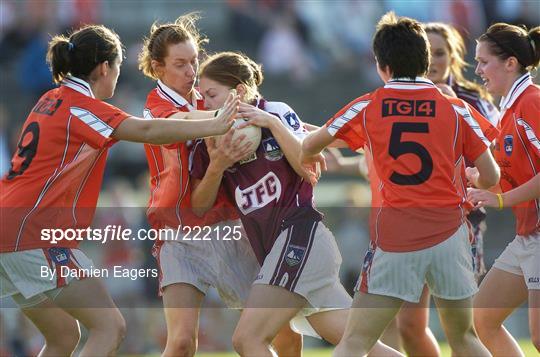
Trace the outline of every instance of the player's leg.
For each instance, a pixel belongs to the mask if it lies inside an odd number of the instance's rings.
[[[163,291],[163,301],[164,311],[167,329],[167,340],[165,349],[162,356],[193,356],[197,349],[197,340],[199,324],[199,319],[200,307],[205,294],[192,285],[184,283],[176,283],[165,287]]]
[[[383,344],[401,352],[403,349],[402,345],[402,341],[398,327],[397,322],[397,315],[389,324],[381,336],[380,340]]]
[[[307,317],[307,319],[312,327],[320,336],[333,345],[337,345],[340,341],[345,331],[346,324],[349,314],[350,309],[338,309],[334,310],[330,310],[316,313]],[[367,356],[388,356],[386,357],[395,356],[402,356],[398,351],[378,341],[377,341]]]
[[[390,321],[392,320],[399,310],[403,302],[402,300],[397,298],[360,292],[355,295],[349,314],[343,337],[334,351],[334,356],[366,356],[372,349]]]
[[[536,289],[530,289],[529,292],[529,323],[530,333],[533,344],[540,354],[540,290]]]
[[[233,345],[236,352],[243,356],[272,356],[270,349],[270,345],[278,333],[307,303],[303,297],[295,293],[289,291],[281,287],[263,284],[254,284],[246,303],[246,307],[242,312],[241,316],[233,336]]]
[[[473,321],[472,298],[468,298],[460,300],[448,300],[434,297],[438,310],[442,326],[452,351],[453,355],[472,356],[492,356],[487,348],[482,344],[475,331],[473,325]]]
[[[297,333],[291,329],[289,324],[287,322],[281,329],[276,336],[272,342],[272,346],[276,352],[280,357],[300,357],[302,354],[302,350],[303,338],[302,334]]]
[[[397,316],[398,329],[402,338],[402,343],[407,354],[415,356],[439,356],[441,352],[438,344],[433,334],[429,328],[429,315],[430,297],[429,288],[425,284],[419,303],[413,303],[405,302]]]
[[[481,340],[494,356],[524,356],[517,342],[503,326],[504,320],[518,307],[526,301],[527,297],[527,290],[523,276],[515,274],[492,267],[480,285],[480,289],[474,300],[474,324]]]
[[[114,355],[119,347],[126,333],[126,325],[123,317],[105,288],[103,282],[96,278],[88,278],[80,280],[73,280],[67,286],[63,287],[54,300],[55,304],[80,322],[88,331],[88,338],[81,351],[79,356],[105,356]]]
[[[21,307],[22,311],[32,322],[36,326],[43,336],[45,340],[45,345],[39,354],[40,357],[55,356],[71,356],[77,346],[80,336],[80,331],[79,326],[76,320],[64,311],[56,306],[50,299],[46,298],[42,301],[35,305],[25,307]],[[14,298],[16,302],[25,299],[20,296]]]

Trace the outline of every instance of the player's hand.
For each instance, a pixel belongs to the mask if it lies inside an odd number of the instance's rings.
[[[499,208],[499,203],[498,198],[496,194],[486,190],[477,189],[473,188],[467,188],[467,196],[468,200],[474,204],[476,208],[483,207],[492,207]]]
[[[219,130],[219,134],[223,134],[227,132],[232,126],[236,117],[238,110],[239,100],[237,95],[230,93],[227,98],[222,108],[219,109],[217,117],[214,119]]]
[[[321,153],[313,156],[307,157],[303,155],[303,152],[301,152],[300,157],[300,163],[302,164],[302,168],[306,171],[307,175],[309,178],[310,183],[314,186],[317,184],[322,172],[327,170],[326,161],[324,155]]]
[[[467,167],[465,170],[465,175],[470,186],[472,186],[476,187],[476,183],[479,181],[477,181],[480,175],[478,169],[474,167]]]
[[[453,89],[452,88],[452,87],[445,83],[437,83],[436,86],[439,90],[442,93],[449,96],[453,97],[457,97],[457,95]]]
[[[210,164],[214,168],[223,171],[235,164],[237,162],[247,157],[250,153],[250,143],[246,140],[246,136],[243,134],[232,140],[235,130],[233,127],[223,136],[218,138],[214,137],[208,138],[205,139],[208,153],[210,157]]]
[[[251,125],[267,128],[278,121],[277,117],[258,108],[246,103],[240,103],[238,112],[237,117],[242,118],[248,119],[247,121],[239,125],[238,129]]]
[[[327,170],[330,172],[339,172],[341,169],[341,165],[340,161],[343,157],[339,149],[335,148],[326,148],[324,152],[324,156],[326,161]]]

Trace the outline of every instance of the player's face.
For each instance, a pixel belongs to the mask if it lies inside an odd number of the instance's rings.
[[[206,77],[202,76],[199,82],[199,87],[200,91],[204,98],[205,102],[205,106],[210,110],[215,110],[221,108],[230,92],[231,88]]]
[[[448,47],[445,40],[441,35],[431,32],[427,34],[429,40],[430,46],[431,58],[429,70],[428,77],[432,82],[437,83],[445,83],[450,75],[450,69],[451,59]]]
[[[476,54],[475,58],[477,62],[475,73],[480,76],[488,92],[493,95],[502,96],[506,95],[509,81],[508,78],[508,72],[505,65],[505,61],[494,55],[490,51],[488,43],[484,41],[477,42],[476,50]]]
[[[122,51],[120,47],[118,51],[119,54],[112,62],[108,62],[108,68],[106,73],[102,81],[100,81],[101,84],[93,87],[94,95],[99,99],[107,99],[113,97],[114,93],[120,73],[120,68],[123,60]]]
[[[199,65],[198,58],[198,52],[197,47],[191,39],[181,43],[169,45],[167,55],[164,59],[164,64],[160,65],[159,71],[161,72],[160,78],[163,83],[186,99],[191,101],[191,94],[193,90]]]

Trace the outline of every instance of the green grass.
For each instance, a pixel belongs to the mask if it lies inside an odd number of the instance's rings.
[[[308,349],[303,352],[303,357],[330,357],[331,355],[332,349]],[[535,349],[530,340],[520,340],[519,342],[527,357],[532,356],[538,356],[538,353]],[[235,357],[238,356],[234,353],[198,353],[197,356],[200,357]],[[445,343],[441,343],[442,357],[450,357],[451,355],[449,346]]]
[[[303,357],[330,357],[332,354],[332,348],[322,348],[320,349],[306,349],[303,353]],[[524,352],[526,357],[531,357],[539,355],[532,344],[530,340],[521,339],[519,343]],[[199,357],[237,357],[238,355],[232,352],[224,352],[222,353],[197,353],[196,356]],[[451,355],[449,346],[445,343],[441,343],[440,345],[442,353],[442,357],[450,357]],[[132,357],[159,357],[159,355],[155,354],[157,355],[131,356]]]

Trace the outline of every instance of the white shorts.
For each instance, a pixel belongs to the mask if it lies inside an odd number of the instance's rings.
[[[339,270],[342,259],[333,235],[327,227],[321,222],[309,220],[296,225],[291,225],[280,234],[266,258],[254,284],[262,284],[280,286],[305,298],[310,305],[301,311],[302,316],[307,316],[330,309],[350,308],[352,299],[342,285],[339,279]]]
[[[84,274],[68,274],[68,268],[72,271],[93,268],[93,262],[79,249],[52,247],[50,248],[42,248],[6,253],[0,253],[0,297],[12,296],[16,303],[22,308],[36,305],[49,298],[54,300],[64,286],[74,279],[80,279]]]
[[[221,240],[224,235],[209,234],[205,240],[180,239],[176,241],[166,241],[154,247],[153,255],[157,259],[160,272],[160,292],[168,285],[179,283],[184,283],[192,285],[206,295],[208,289],[212,286],[217,289],[223,302],[230,308],[241,308],[245,302],[252,284],[260,268],[259,264],[252,250],[248,239],[242,228],[242,235],[240,240]],[[223,227],[241,227],[240,220],[222,222],[204,229],[209,232],[220,232],[229,231]]]
[[[425,283],[429,286],[432,294],[437,297],[450,300],[458,300],[473,296],[478,290],[473,271],[472,256],[468,227],[465,223],[450,237],[437,245],[421,250],[409,252],[386,252],[372,242],[365,256],[363,268],[355,290],[366,293],[396,297],[405,301],[418,303]]]
[[[501,255],[494,262],[493,267],[497,268],[504,271],[519,275],[524,276],[525,282],[529,290],[536,290],[540,289],[540,231],[534,234],[526,236],[516,236],[514,240],[510,242]]]

